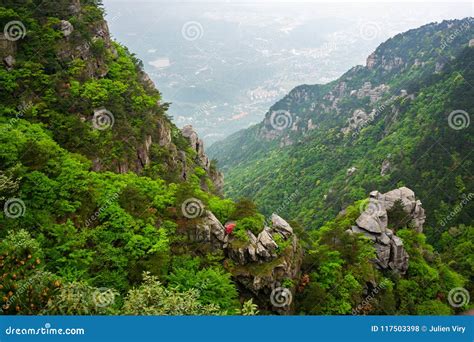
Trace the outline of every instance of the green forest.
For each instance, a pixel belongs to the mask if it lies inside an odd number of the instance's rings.
[[[178,128],[167,113],[169,107],[146,73],[139,58],[110,36],[102,5],[93,0],[59,0],[54,2],[34,0],[2,0],[0,8],[0,27],[16,26],[0,35],[0,205],[0,313],[6,315],[457,315],[473,308],[474,228],[472,217],[472,126],[451,128],[448,115],[456,110],[473,113],[474,49],[468,42],[473,37],[472,18],[429,25],[396,36],[377,48],[370,66],[353,68],[339,79],[326,85],[300,86],[270,109],[264,122],[238,134],[206,151],[214,160],[208,159],[195,132]],[[382,233],[375,237],[363,230],[362,216],[372,215],[371,206],[375,204],[385,216]],[[348,133],[344,130],[354,110],[377,113],[372,119]],[[272,131],[270,122],[273,111],[291,112],[290,120],[297,126]],[[375,96],[351,95],[349,89],[361,89],[367,81],[390,89]],[[400,195],[388,205],[390,190],[411,188],[416,195]],[[381,248],[389,253],[390,265],[382,265]],[[375,190],[386,193],[374,199],[368,196]],[[441,43],[457,32],[444,49]],[[308,130],[308,119],[318,127]],[[382,242],[386,231],[390,242]],[[226,174],[223,189],[221,170]],[[426,210],[426,221],[420,210]]]

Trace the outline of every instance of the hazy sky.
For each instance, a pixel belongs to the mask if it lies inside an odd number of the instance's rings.
[[[208,144],[236,131],[261,121],[269,107],[288,93],[293,87],[303,84],[323,84],[336,79],[353,66],[365,63],[367,57],[378,45],[397,34],[430,23],[450,19],[461,19],[473,15],[473,1],[446,2],[442,1],[383,1],[257,0],[174,0],[103,0],[112,36],[126,46],[144,62],[145,69],[163,95],[164,100],[172,103],[169,111],[178,126],[192,124]]]

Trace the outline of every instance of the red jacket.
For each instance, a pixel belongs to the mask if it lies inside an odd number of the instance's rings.
[[[226,234],[231,234],[236,226],[236,224],[234,223],[230,223],[226,225],[225,226],[225,230]]]

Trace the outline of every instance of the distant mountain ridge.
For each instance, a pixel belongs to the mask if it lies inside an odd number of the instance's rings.
[[[468,122],[474,109],[472,98],[474,79],[472,69],[474,50],[474,18],[428,24],[395,36],[380,45],[368,58],[365,66],[355,66],[337,80],[324,85],[300,85],[271,107],[262,123],[232,135],[224,141],[212,145],[208,150],[209,155],[218,161],[226,176],[226,194],[234,198],[247,197],[254,199],[264,213],[271,212],[295,192],[300,194],[281,212],[289,217],[300,220],[307,228],[316,227],[355,200],[362,198],[373,189],[390,190],[395,185],[406,185],[412,188],[423,201],[428,213],[428,222],[433,226],[449,211],[447,207],[456,205],[467,189],[472,189],[472,178],[467,171],[472,164],[470,153],[473,146],[472,126]],[[449,115],[453,113],[464,127],[449,127],[456,124]],[[470,219],[464,213],[456,218],[460,222]],[[449,171],[452,177],[448,181],[444,175]],[[433,183],[437,180],[443,183],[437,186]],[[463,167],[457,167],[462,159]]]

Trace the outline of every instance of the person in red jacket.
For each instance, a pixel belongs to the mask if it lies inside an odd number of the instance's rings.
[[[233,234],[232,233],[236,226],[236,224],[232,222],[233,223],[227,223],[225,226],[225,231],[227,235]]]

